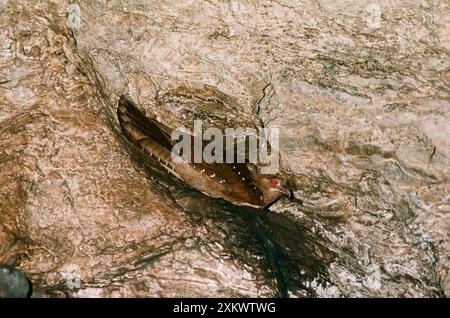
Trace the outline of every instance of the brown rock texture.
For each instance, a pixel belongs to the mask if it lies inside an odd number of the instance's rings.
[[[17,267],[26,273],[33,285],[34,297],[370,297],[441,297],[450,295],[450,208],[449,204],[450,128],[450,4],[446,1],[351,1],[347,0],[307,1],[141,1],[0,1],[0,264]],[[145,110],[157,115],[158,120],[172,127],[189,126],[194,118],[202,118],[212,126],[247,126],[262,124],[268,127],[279,127],[283,174],[289,179],[296,199],[279,201],[268,211],[241,208],[205,196],[147,169],[124,143],[116,117],[117,101],[122,94],[128,94]]]

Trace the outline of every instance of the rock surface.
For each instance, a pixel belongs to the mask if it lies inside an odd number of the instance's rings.
[[[449,191],[450,129],[450,7],[447,1],[299,1],[295,6],[289,1],[118,1],[85,1],[70,5],[61,1],[30,1],[26,3],[0,0],[0,263],[21,268],[40,291],[38,297],[208,296],[375,297],[436,297],[450,295]],[[282,200],[265,212],[238,208],[221,201],[213,200],[158,176],[139,165],[122,141],[115,114],[118,97],[125,92],[169,126],[189,125],[194,118],[210,119],[212,124],[243,126],[262,124],[279,128],[283,172],[290,178],[296,200]],[[222,101],[223,109],[211,108],[210,98]]]

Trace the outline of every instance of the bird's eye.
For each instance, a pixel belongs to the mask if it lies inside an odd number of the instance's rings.
[[[278,184],[278,180],[274,179],[271,179],[271,182],[272,186],[277,186]]]

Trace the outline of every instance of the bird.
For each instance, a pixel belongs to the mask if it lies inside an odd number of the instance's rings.
[[[24,273],[11,267],[2,265],[0,268],[0,298],[25,298],[29,296],[31,289],[31,285]]]
[[[211,163],[202,162],[197,163],[192,160],[173,160],[171,153],[173,147],[176,142],[170,138],[174,129],[158,121],[155,116],[149,117],[137,107],[136,103],[127,95],[121,95],[118,102],[117,113],[118,120],[122,133],[128,142],[138,149],[145,159],[168,173],[177,180],[182,182],[210,197],[222,199],[238,206],[246,206],[254,208],[266,208],[282,197],[291,195],[284,177],[277,175],[260,174],[255,165],[250,163],[230,163],[226,162],[220,163],[215,162]],[[192,140],[191,144],[195,146],[195,136],[185,133]],[[201,148],[205,146],[204,142],[200,141]]]

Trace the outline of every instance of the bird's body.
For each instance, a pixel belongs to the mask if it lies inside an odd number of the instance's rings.
[[[128,141],[145,153],[152,161],[157,163],[173,176],[205,194],[215,198],[222,198],[234,204],[259,208],[269,205],[286,193],[283,189],[279,179],[272,176],[260,175],[254,165],[242,163],[207,163],[181,162],[173,160],[171,152],[176,141],[171,140],[172,129],[160,123],[155,119],[146,117],[127,96],[122,96],[119,101],[118,110],[118,117],[122,130]],[[196,137],[189,135],[194,146]]]

